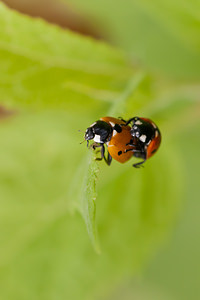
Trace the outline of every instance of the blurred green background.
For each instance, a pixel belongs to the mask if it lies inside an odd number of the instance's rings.
[[[200,299],[200,252],[199,185],[200,77],[200,1],[120,0],[75,1],[37,0],[4,0],[0,5],[0,135],[1,139],[0,160],[0,299],[40,299],[101,300]],[[127,118],[136,115],[150,117],[159,125],[163,138],[161,147],[156,155],[140,170],[132,169],[132,160],[123,166],[114,161],[109,169],[103,162],[96,164],[85,144],[80,145],[85,129],[99,117],[109,115]]]

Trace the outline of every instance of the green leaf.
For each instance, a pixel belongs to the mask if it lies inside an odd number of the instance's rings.
[[[90,157],[88,161],[86,160],[87,164],[87,168],[85,173],[85,177],[83,181],[82,191],[80,201],[79,208],[84,219],[86,224],[88,233],[92,242],[97,253],[100,253],[100,250],[98,242],[96,224],[96,201],[97,195],[96,188],[98,172],[99,172],[99,167],[93,155],[90,155]]]
[[[199,22],[200,15],[199,11],[200,5],[196,1],[192,1],[188,2],[187,0],[181,1],[179,0],[175,2],[171,0],[169,1],[165,1],[155,0],[151,2],[143,0],[138,3],[142,10],[143,10],[153,18],[164,28],[173,36],[174,36],[184,44],[188,48],[193,52],[197,52],[199,55],[200,47],[200,40],[199,36],[200,20]]]
[[[70,180],[76,169],[81,158],[77,159],[79,152],[78,148],[68,147],[71,143],[79,146],[79,136],[71,134],[66,118],[71,123],[73,119],[67,112],[46,112],[38,114],[17,117],[2,124],[0,128],[0,135],[3,142],[0,152],[0,158],[1,170],[0,168],[1,196],[1,252],[0,265],[6,264],[13,259],[27,247],[31,241],[35,239],[55,220],[61,216],[70,213],[71,204],[67,195],[70,184]]]
[[[70,205],[71,212],[74,213],[75,210],[79,211],[83,218],[85,222],[89,236],[95,251],[99,254],[100,250],[97,233],[96,216],[97,181],[98,180],[99,166],[95,159],[97,153],[92,152],[91,148],[89,152],[88,158],[85,156],[79,166],[71,182],[71,186],[69,190],[69,198],[71,198]],[[77,182],[80,182],[80,188],[77,188]]]
[[[91,237],[96,235],[93,231],[95,206],[91,198],[86,199],[87,196],[92,196],[96,193],[95,189],[85,190],[86,194],[82,194],[82,185],[90,183],[93,188],[96,168],[92,161],[88,164],[88,169],[84,169],[83,165],[87,166],[88,160],[83,158],[83,154],[88,154],[88,149],[83,145],[79,145],[79,136],[71,133],[69,125],[74,118],[69,113],[55,111],[36,114],[14,119],[0,126],[0,135],[3,142],[0,151],[0,162],[1,166],[0,177],[1,187],[0,191],[1,207],[0,217],[1,221],[1,240],[0,257],[1,271],[0,292],[2,299],[25,299],[29,298],[46,299],[52,298],[93,299],[98,295],[103,297],[122,279],[135,273],[154,252],[169,232],[179,209],[180,196],[182,192],[182,160],[177,159],[171,163],[174,153],[178,153],[170,139],[165,140],[157,156],[147,163],[144,169],[138,170],[131,167],[131,160],[126,166],[115,162],[108,168],[103,162],[99,162],[100,172],[97,187],[98,196],[97,207],[97,222],[101,247],[101,255],[96,255],[87,236],[85,225],[77,213],[71,209],[72,204],[83,212],[89,227]],[[75,178],[77,194],[71,194],[71,185]],[[82,197],[83,202],[80,207],[78,195]],[[88,175],[84,181],[79,173]],[[164,138],[167,133],[162,131]]]
[[[131,69],[121,53],[106,45],[71,33],[37,20],[26,17],[8,9],[0,3],[0,63],[2,74],[0,81],[0,92],[1,102],[8,107],[15,107],[15,115],[1,121],[0,132],[1,141],[0,154],[0,267],[0,298],[9,300],[46,299],[55,299],[90,300],[107,297],[111,290],[123,280],[135,274],[155,252],[169,234],[178,215],[185,184],[184,179],[185,169],[183,152],[174,141],[174,130],[178,135],[185,123],[188,128],[198,123],[197,104],[187,94],[185,103],[182,96],[161,94],[162,85],[156,86],[153,79]],[[125,117],[139,114],[153,116],[161,129],[163,140],[157,155],[147,162],[144,169],[138,170],[131,167],[133,160],[124,165],[114,162],[109,168],[102,162],[94,162],[92,154],[88,150],[85,144],[80,145],[84,135],[77,130],[84,131],[92,122],[111,111],[117,115],[122,109]],[[97,256],[98,246],[96,224],[101,247],[101,254]],[[91,245],[91,239],[97,251]],[[99,198],[94,201],[97,193]]]
[[[1,103],[19,108],[25,106],[33,107],[35,109],[39,109],[43,107],[59,107],[74,111],[87,112],[88,109],[86,104],[90,105],[91,109],[97,109],[97,103],[93,100],[99,100],[99,107],[103,106],[107,102],[114,101],[119,92],[125,87],[126,81],[133,72],[122,53],[110,47],[103,43],[96,42],[89,38],[84,38],[69,31],[65,31],[58,27],[47,24],[41,20],[33,20],[26,16],[22,16],[16,12],[9,10],[0,2],[0,63],[1,71],[3,75],[0,80],[0,91]]]
[[[124,49],[138,62],[158,75],[162,74],[171,78],[191,80],[199,80],[200,58],[200,37],[199,33],[200,29],[200,6],[199,1],[195,1],[180,0],[176,1],[170,0],[152,0],[154,1],[143,0],[139,1],[135,0],[119,0],[116,6],[114,1],[103,0],[99,1],[85,0],[87,1],[75,0],[70,3],[77,6],[77,10],[81,10],[90,17],[91,24],[98,25],[107,40],[113,42],[120,47]]]

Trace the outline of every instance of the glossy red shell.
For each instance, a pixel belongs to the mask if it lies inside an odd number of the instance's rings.
[[[121,126],[122,130],[119,134],[115,130],[111,139],[108,143],[108,151],[112,157],[114,159],[121,163],[125,163],[127,161],[133,156],[133,152],[132,151],[126,152],[124,151],[130,149],[136,149],[132,146],[127,146],[125,145],[131,142],[132,137],[130,132],[131,128],[130,126]],[[111,122],[115,124],[120,124],[125,125],[125,122],[119,119],[111,117],[104,117],[100,120],[110,123]]]
[[[146,159],[147,159],[154,155],[158,149],[160,145],[161,141],[161,134],[158,128],[154,122],[153,123],[150,119],[144,118],[140,118],[143,120],[147,122],[155,128],[156,128],[156,134],[155,136],[147,147],[146,152]]]

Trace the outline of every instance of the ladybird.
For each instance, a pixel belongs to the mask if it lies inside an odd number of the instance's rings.
[[[137,168],[139,167],[157,151],[160,145],[161,141],[161,134],[159,129],[155,123],[151,120],[146,118],[133,117],[126,122],[125,126],[129,125],[131,122],[131,128],[130,132],[132,137],[132,140],[126,145],[134,147],[134,151],[127,149],[126,148],[125,152],[133,152],[133,156],[144,159],[140,162],[133,165],[133,166]]]
[[[100,146],[101,150],[101,158],[96,158],[96,160],[100,160],[104,159],[109,166],[111,164],[112,158],[116,160],[121,163],[124,163],[129,160],[132,156],[134,152],[135,146],[133,145],[128,145],[132,140],[131,131],[131,127],[126,125],[126,121],[120,118],[107,117],[103,117],[91,125],[86,130],[85,135],[85,139],[87,142],[87,147],[89,144],[89,140],[93,140],[95,142],[90,146],[94,149]],[[105,144],[108,148],[108,153],[107,157],[105,157]]]

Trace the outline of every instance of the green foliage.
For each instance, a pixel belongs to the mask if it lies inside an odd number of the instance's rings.
[[[27,17],[22,18],[18,13],[9,11],[9,16],[6,8],[1,3],[0,18],[0,56],[1,72],[5,75],[0,79],[1,89],[1,101],[7,105],[13,105],[17,103],[17,107],[24,105],[30,105],[37,109],[41,107],[49,107],[51,106],[75,110],[80,109],[81,103],[84,110],[86,100],[94,110],[97,106],[94,100],[109,102],[113,101],[126,84],[126,82],[132,72],[131,68],[127,64],[125,58],[117,51],[102,43],[96,43],[88,38],[82,38],[70,32],[65,32],[57,27],[47,26],[42,20],[33,22]]]
[[[147,70],[147,68],[157,73],[158,75],[163,74],[171,78],[192,80],[196,80],[200,79],[199,71],[200,67],[200,2],[195,0],[190,1],[186,0],[139,0],[118,0],[117,3],[112,0],[84,0],[72,0],[71,3],[84,11],[89,17],[90,21],[98,25],[104,33],[107,38],[130,53],[133,58],[143,64]]]
[[[15,115],[1,121],[0,132],[1,141],[0,156],[0,221],[0,264],[1,268],[0,295],[2,299],[22,300],[27,299],[83,299],[91,300],[106,296],[115,285],[124,278],[135,273],[153,253],[169,233],[178,212],[184,184],[184,167],[182,158],[174,138],[182,132],[185,116],[189,114],[191,122],[187,122],[187,128],[196,124],[199,119],[197,108],[196,95],[189,91],[185,97],[185,89],[160,82],[158,89],[153,78],[143,72],[134,70],[122,53],[106,45],[47,24],[40,20],[33,20],[8,9],[0,3],[0,66],[2,75],[0,79],[0,98],[3,105],[15,111]],[[124,116],[144,114],[155,119],[161,129],[163,137],[162,146],[157,155],[147,162],[144,169],[138,170],[132,168],[133,160],[124,165],[114,162],[110,168],[102,162],[96,162],[91,152],[83,145],[79,144],[83,137],[78,130],[85,130],[93,121],[111,112],[115,114],[122,112]],[[101,250],[100,254],[96,228],[97,227]]]
[[[84,157],[84,162],[80,166],[80,171],[78,168],[78,175],[77,173],[73,181],[77,183],[77,177],[80,181],[83,181],[82,187],[78,188],[78,192],[79,194],[77,198],[78,203],[75,202],[75,207],[79,210],[85,221],[87,228],[89,236],[95,249],[97,253],[100,253],[100,250],[98,242],[96,224],[96,201],[97,195],[96,188],[99,170],[99,167],[95,160],[95,156],[90,154],[88,161]]]

